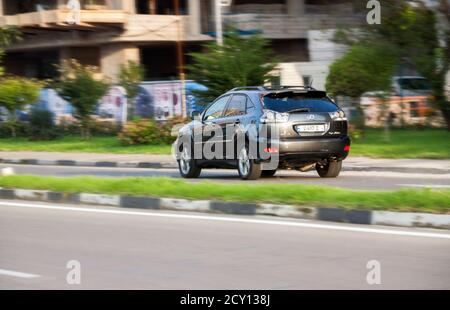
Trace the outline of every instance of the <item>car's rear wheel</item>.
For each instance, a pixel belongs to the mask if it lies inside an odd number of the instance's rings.
[[[196,178],[200,175],[201,171],[201,168],[197,166],[195,159],[192,157],[192,153],[190,149],[184,147],[180,154],[180,159],[178,160],[179,170],[182,177],[187,178]]]
[[[261,169],[261,164],[255,162],[255,160],[250,158],[247,145],[246,147],[242,147],[238,154],[238,171],[241,178],[241,179],[246,180],[254,180],[258,179],[261,175],[262,170]]]
[[[264,177],[270,177],[274,176],[277,171],[276,169],[272,170],[263,170],[261,176]]]
[[[324,164],[319,164],[321,163],[316,164],[316,170],[321,178],[334,178],[338,176],[341,170],[342,166],[342,161],[329,161],[328,163]]]

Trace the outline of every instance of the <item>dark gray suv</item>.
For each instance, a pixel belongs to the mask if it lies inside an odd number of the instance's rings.
[[[347,120],[344,113],[327,95],[324,91],[319,91],[311,87],[287,86],[272,88],[260,86],[256,87],[241,87],[232,89],[207,106],[205,110],[190,123],[180,129],[177,140],[174,145],[180,173],[184,178],[194,178],[199,176],[203,168],[237,168],[241,178],[245,180],[257,179],[261,176],[273,176],[278,169],[296,169],[302,171],[316,170],[321,177],[338,177],[342,166],[342,162],[348,155],[350,148],[350,140],[347,134]]]

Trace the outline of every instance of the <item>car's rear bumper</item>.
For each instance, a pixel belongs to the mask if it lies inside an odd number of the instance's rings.
[[[280,162],[287,161],[307,162],[318,161],[325,159],[331,159],[342,160],[346,158],[349,152],[345,148],[350,146],[351,142],[349,136],[342,136],[344,137],[330,138],[310,139],[306,138],[296,139],[288,139],[276,141],[276,143],[271,143],[270,148],[278,150],[278,154]]]
[[[321,153],[340,153],[344,152],[345,147],[350,145],[350,141],[349,137],[345,136],[343,137],[333,138],[313,139],[309,139],[305,138],[292,140],[294,139],[280,140],[279,143],[279,147],[278,147],[280,155],[287,154],[298,154]]]

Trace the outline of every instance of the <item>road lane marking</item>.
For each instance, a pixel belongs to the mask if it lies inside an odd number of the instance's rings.
[[[2,275],[9,276],[13,277],[30,279],[33,278],[37,278],[41,276],[39,275],[33,274],[20,272],[16,271],[1,269],[0,270],[0,276]]]
[[[411,187],[431,188],[450,188],[450,185],[434,184],[397,184],[398,186]]]
[[[208,215],[194,215],[182,214],[160,213],[103,209],[83,207],[74,207],[45,205],[26,203],[4,202],[0,202],[0,206],[8,206],[26,208],[43,209],[80,212],[112,214],[142,216],[166,218],[173,218],[212,221],[231,222],[241,223],[258,224],[312,228],[334,230],[358,232],[416,237],[426,237],[433,238],[450,239],[450,234],[422,232],[375,228],[367,228],[343,225],[341,224],[332,225],[328,224],[320,224],[284,221],[274,220],[248,219],[232,217]]]

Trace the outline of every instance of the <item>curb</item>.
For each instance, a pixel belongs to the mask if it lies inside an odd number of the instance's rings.
[[[17,199],[59,203],[85,204],[154,210],[164,210],[187,211],[255,216],[260,215],[266,215],[284,217],[356,224],[410,227],[421,227],[445,229],[450,229],[450,215],[442,214],[417,213],[348,209],[299,206],[251,203],[241,203],[201,200],[195,201],[185,199],[111,195],[84,193],[77,194],[39,190],[17,189],[0,189],[0,199]]]
[[[63,166],[90,167],[126,168],[139,168],[162,169],[178,169],[178,165],[173,162],[125,162],[103,161],[86,161],[64,160],[53,160],[31,159],[4,159],[0,158],[0,163],[4,164],[27,165]],[[435,174],[450,174],[450,169],[442,168],[432,168],[410,167],[389,167],[367,166],[352,166],[344,165],[341,171],[357,171],[366,172],[370,171],[387,172],[412,173]]]

